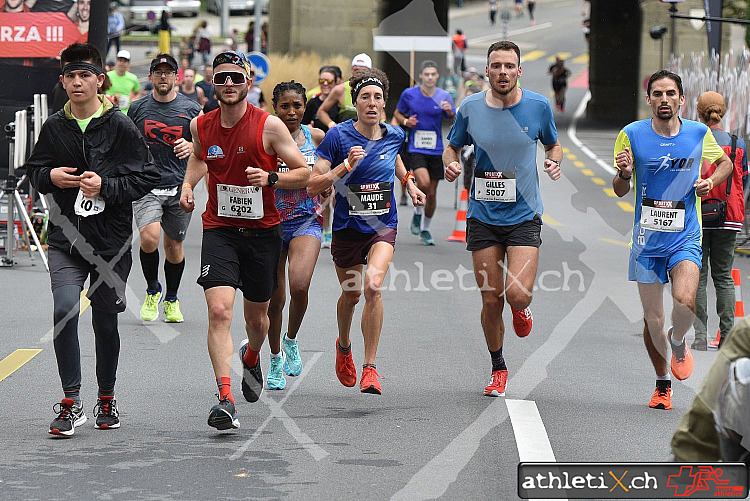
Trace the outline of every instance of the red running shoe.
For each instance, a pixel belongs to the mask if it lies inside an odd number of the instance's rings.
[[[357,377],[356,370],[353,360],[351,350],[346,354],[342,353],[339,347],[339,340],[337,337],[336,344],[336,362],[335,366],[336,374],[339,380],[344,386],[351,387],[355,386]]]
[[[508,374],[508,370],[497,370],[492,372],[491,378],[489,384],[484,388],[484,396],[492,396],[494,397],[505,396],[505,392]]]
[[[520,337],[526,337],[531,331],[533,323],[533,317],[529,306],[522,310],[517,310],[511,307],[512,312],[513,326],[516,334]]]
[[[675,346],[672,342],[672,327],[670,327],[667,333],[668,338],[670,342],[672,350],[671,365],[671,370],[674,376],[679,380],[684,380],[690,377],[693,371],[694,365],[693,357],[691,351],[684,340],[681,346]]]
[[[374,367],[367,366],[363,368],[362,378],[360,384],[360,389],[362,393],[370,393],[379,395],[382,393],[380,384],[377,378],[383,378],[377,372]]]
[[[671,382],[658,380],[656,383],[656,389],[649,403],[650,408],[666,410],[672,410],[671,399],[672,393]]]

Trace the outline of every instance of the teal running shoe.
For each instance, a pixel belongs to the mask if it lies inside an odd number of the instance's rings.
[[[416,214],[414,214],[410,225],[410,232],[415,235],[419,235],[421,230],[421,221],[422,215]]]
[[[281,390],[285,388],[286,382],[282,369],[283,361],[283,356],[271,357],[269,371],[267,377],[267,385],[270,390]]]
[[[283,367],[285,373],[290,376],[298,376],[301,372],[303,366],[298,347],[298,343],[296,339],[288,339],[286,333],[284,333],[282,347],[285,356]]]

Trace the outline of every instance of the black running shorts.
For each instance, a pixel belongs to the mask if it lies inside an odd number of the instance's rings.
[[[429,155],[421,153],[411,153],[410,163],[412,171],[415,171],[420,168],[424,168],[428,170],[431,179],[435,179],[439,180],[444,179],[444,168],[441,155]]]
[[[277,287],[277,269],[281,252],[282,238],[281,224],[265,229],[251,229],[231,227],[224,227],[204,229],[202,241],[200,274],[197,281],[205,290],[219,286],[228,286],[240,289],[247,300],[253,302],[267,302]]]
[[[541,218],[537,213],[532,220],[526,221],[518,224],[506,226],[498,226],[487,224],[473,218],[467,219],[467,251],[476,251],[496,245],[502,245],[506,247],[515,246],[521,246],[540,247],[542,242],[541,237]]]

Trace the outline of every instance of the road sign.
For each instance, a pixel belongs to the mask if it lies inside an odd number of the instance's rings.
[[[415,52],[444,52],[448,53],[452,51],[452,39],[448,36],[373,36],[373,50],[377,51],[398,52],[410,52],[410,66],[409,73],[412,86],[414,83]]]
[[[254,51],[246,54],[253,67],[255,74],[255,78],[254,82],[256,85],[261,83],[267,78],[270,71],[270,62],[267,56],[261,52]]]
[[[147,12],[147,20],[151,22],[155,21],[156,17],[156,13],[153,11],[151,10]]]

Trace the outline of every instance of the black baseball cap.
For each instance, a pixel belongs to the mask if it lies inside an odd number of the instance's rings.
[[[152,61],[150,67],[150,74],[154,71],[158,65],[162,64],[166,64],[170,66],[174,71],[178,71],[178,65],[175,59],[171,55],[167,54],[158,54]]]

